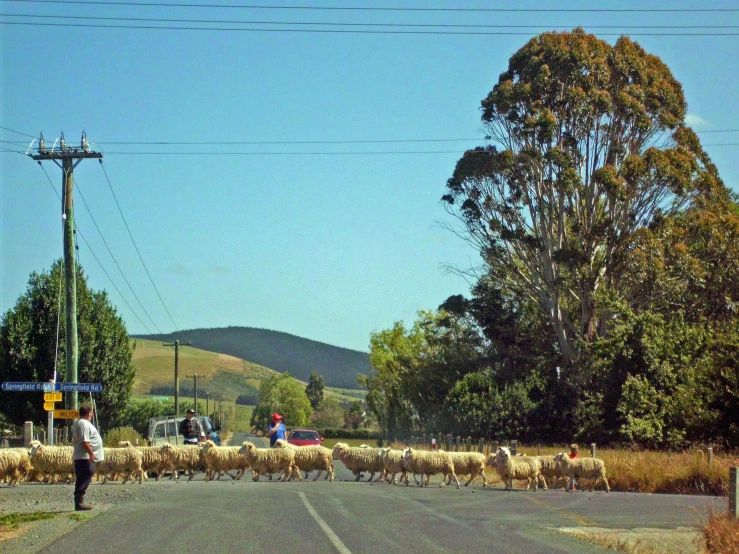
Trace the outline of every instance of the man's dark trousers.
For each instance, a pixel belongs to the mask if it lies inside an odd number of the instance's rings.
[[[76,478],[74,494],[74,499],[76,507],[82,504],[86,491],[93,477],[95,467],[93,462],[89,460],[74,460]]]

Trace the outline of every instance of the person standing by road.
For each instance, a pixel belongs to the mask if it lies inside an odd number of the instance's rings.
[[[270,439],[270,447],[273,447],[278,439],[286,440],[286,432],[284,424],[282,423],[283,417],[277,413],[272,414],[272,421],[269,426],[268,431],[268,435]]]
[[[92,417],[92,409],[88,404],[79,407],[80,418],[74,423],[72,431],[73,439],[73,458],[76,477],[74,493],[74,503],[76,511],[92,510],[93,506],[84,504],[84,497],[95,470],[95,462],[104,461],[104,452],[102,439],[96,428],[90,421]]]
[[[183,436],[185,445],[197,445],[199,441],[204,441],[205,437],[198,418],[195,418],[195,410],[191,408],[186,411],[186,418],[180,422],[179,431]]]

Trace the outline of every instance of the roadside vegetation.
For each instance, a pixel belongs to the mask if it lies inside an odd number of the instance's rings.
[[[714,514],[710,514],[707,522],[702,530],[703,537],[706,545],[706,552],[709,554],[734,554],[739,552],[739,520],[729,517],[728,513],[718,515]]]

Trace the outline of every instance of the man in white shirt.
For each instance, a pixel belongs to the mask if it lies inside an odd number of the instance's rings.
[[[90,406],[84,405],[79,407],[80,418],[74,423],[72,431],[73,439],[73,455],[76,477],[74,495],[75,511],[91,510],[93,506],[84,504],[84,497],[95,470],[95,462],[104,460],[104,453],[102,439],[96,428],[90,421],[92,417],[92,410]]]

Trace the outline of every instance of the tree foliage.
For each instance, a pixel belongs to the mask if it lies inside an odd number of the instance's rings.
[[[308,398],[302,386],[286,372],[269,378],[262,382],[259,393],[259,401],[252,413],[250,424],[257,429],[266,431],[273,413],[278,413],[283,416],[285,425],[292,428],[307,426],[313,411]]]
[[[0,381],[48,381],[53,377],[57,340],[57,318],[59,322],[59,340],[57,364],[57,381],[65,381],[65,311],[63,293],[61,311],[58,319],[61,261],[56,261],[48,272],[32,273],[25,293],[19,297],[14,308],[5,313],[0,320]],[[78,382],[103,383],[103,391],[95,394],[100,424],[103,429],[123,424],[122,416],[130,397],[135,371],[131,361],[132,354],[125,325],[110,301],[105,291],[94,291],[89,288],[83,270],[77,265],[77,319],[79,348],[78,369]],[[46,415],[40,393],[14,393],[5,395],[1,410],[15,423],[20,424],[24,421],[46,422]]]
[[[333,398],[327,397],[322,400],[317,409],[313,414],[312,419],[312,425],[316,428],[327,428],[334,429],[341,428],[344,422],[344,411],[340,404]]]
[[[306,387],[305,392],[309,399],[312,408],[316,410],[323,400],[324,394],[324,384],[323,379],[315,370],[311,374],[308,385]]]
[[[723,188],[714,167],[694,134],[684,123],[686,105],[681,85],[658,57],[649,54],[627,37],[621,37],[613,46],[577,28],[574,32],[546,33],[534,38],[511,57],[508,68],[482,104],[483,122],[495,145],[467,151],[457,165],[443,198],[450,212],[458,217],[469,240],[479,249],[496,280],[507,283],[513,290],[534,300],[548,319],[563,357],[573,360],[584,337],[592,337],[609,314],[595,314],[595,295],[602,287],[617,286],[632,234],[661,217],[676,213],[694,197]]]
[[[411,328],[400,323],[372,335],[369,348],[373,372],[361,380],[368,390],[367,405],[379,420],[384,436],[407,437],[415,432],[447,432],[506,440],[627,442],[660,447],[682,447],[696,440],[739,444],[739,206],[684,120],[686,105],[681,86],[661,61],[624,36],[612,46],[578,29],[570,33],[546,33],[533,39],[511,57],[508,68],[482,104],[483,122],[494,145],[466,152],[447,183],[446,208],[462,222],[460,233],[480,251],[484,264],[467,296],[451,295],[436,312],[421,312]]]

